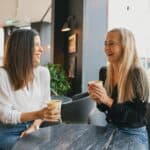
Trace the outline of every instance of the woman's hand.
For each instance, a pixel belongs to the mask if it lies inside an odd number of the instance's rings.
[[[102,103],[110,107],[112,106],[113,100],[108,96],[106,91],[104,87],[103,86],[99,86],[93,83],[89,85],[88,84],[88,89],[89,93],[93,100],[94,99],[98,104]]]
[[[33,132],[37,130],[38,130],[37,125],[36,127],[33,123],[29,128],[21,133],[20,138],[24,137]]]
[[[39,115],[40,119],[52,122],[57,122],[61,120],[61,117],[60,110],[53,105],[51,105],[51,106],[43,108],[43,109],[38,112],[38,117]]]
[[[61,120],[61,108],[59,109],[54,105],[50,106],[48,106],[44,108],[41,109],[41,110],[30,112],[22,112],[21,114],[20,121],[22,122],[31,121],[35,120],[40,119],[44,121],[44,120],[52,122],[57,122]]]

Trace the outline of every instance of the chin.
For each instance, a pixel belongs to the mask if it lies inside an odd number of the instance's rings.
[[[36,67],[40,65],[40,61],[36,62],[34,62],[34,67]]]

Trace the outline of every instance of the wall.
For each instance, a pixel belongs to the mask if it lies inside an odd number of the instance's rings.
[[[61,30],[61,29],[63,25],[66,20],[67,13],[68,7],[68,0],[54,0],[55,4],[54,15],[54,63],[56,64],[60,64],[64,65],[65,61],[66,48],[66,44],[65,42],[66,38],[66,34],[62,33]]]
[[[83,92],[87,90],[87,84],[89,80],[97,80],[98,78],[99,70],[101,66],[106,65],[106,60],[105,58],[103,48],[104,50],[104,44],[105,36],[107,29],[107,0],[64,0],[58,1],[60,0],[55,0],[55,5],[54,36],[54,63],[59,63],[63,64],[67,72],[67,69],[69,61],[68,60],[69,56],[68,51],[68,38],[71,34],[76,33],[77,37],[77,52],[74,54],[72,54],[76,56],[75,79],[71,79],[73,89],[71,94],[73,95],[77,93]],[[71,30],[71,31],[64,33],[60,31],[64,23],[67,19],[68,16],[75,16],[76,22],[77,22],[76,27]]]
[[[73,89],[72,94],[80,93],[82,90],[82,56],[83,58],[82,51],[83,51],[82,46],[83,36],[82,38],[83,28],[83,0],[69,0],[68,15],[69,16],[75,16],[75,22],[73,23],[76,23],[75,29],[74,27],[69,34],[70,35],[74,33],[76,34],[77,38],[76,44],[77,48],[77,53],[73,55],[76,55],[75,72],[75,77],[76,78],[72,79],[72,87]]]
[[[50,62],[51,54],[50,50],[51,34],[51,24],[47,22],[34,22],[36,23],[31,23],[31,27],[34,29],[35,29],[39,32],[41,40],[41,44],[44,50],[41,56],[41,64],[44,65]]]
[[[40,33],[41,39],[41,43],[43,47],[44,51],[41,56],[41,64],[44,65],[50,62],[51,61],[50,57],[51,59],[50,47],[51,47],[50,43],[51,37],[51,24],[49,23],[44,23],[43,25],[41,35]]]
[[[104,45],[105,35],[107,31],[107,0],[84,0],[84,10],[83,15],[84,13],[83,22],[83,39],[82,66],[82,91],[86,91],[87,89],[87,85],[88,81],[92,80],[96,80],[98,79],[99,71],[100,67],[106,65],[106,60],[105,55],[103,49],[104,49]]]

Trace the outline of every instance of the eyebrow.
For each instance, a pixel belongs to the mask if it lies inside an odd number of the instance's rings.
[[[103,42],[119,42],[121,41],[111,40],[106,40]]]

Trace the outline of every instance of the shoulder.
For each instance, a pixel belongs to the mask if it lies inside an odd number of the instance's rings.
[[[147,75],[145,70],[143,69],[145,68],[143,68],[139,66],[140,67],[136,67],[131,70],[130,77],[129,77],[132,83],[134,91],[137,97],[140,97],[138,98],[143,99],[147,101],[149,96],[149,83]]]
[[[45,78],[49,78],[50,76],[49,70],[45,67],[43,66],[38,66],[35,70],[35,71],[40,77]]]
[[[129,74],[129,78],[131,81],[134,86],[135,84],[135,88],[137,89],[140,88],[138,89],[143,89],[143,87],[148,88],[149,87],[148,83],[149,85],[148,80],[148,78],[145,70],[143,69],[145,68],[143,68],[139,66],[140,67],[136,67],[130,70]]]
[[[100,68],[99,73],[99,80],[105,81],[106,77],[106,73],[107,69],[106,66],[104,66]]]
[[[131,78],[136,80],[140,81],[140,79],[144,80],[142,79],[147,79],[146,71],[143,69],[145,68],[143,68],[139,66],[140,67],[135,67],[130,70],[129,75],[131,75]]]
[[[7,87],[11,87],[11,85],[9,77],[7,72],[6,69],[5,69],[2,67],[0,67],[0,88],[5,87],[2,89],[5,89]]]
[[[8,74],[6,70],[7,69],[5,69],[2,67],[0,67],[0,76],[1,80],[8,79]]]
[[[47,68],[43,66],[38,66],[37,68],[40,73],[43,74],[49,74],[49,72],[48,68]]]
[[[107,68],[108,67],[104,66],[100,68],[100,72],[105,73],[106,73]]]
[[[132,68],[131,71],[136,74],[142,72],[143,70],[143,68],[141,67],[135,66],[137,67]]]

